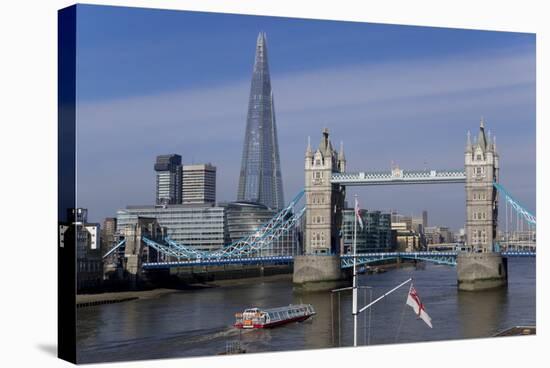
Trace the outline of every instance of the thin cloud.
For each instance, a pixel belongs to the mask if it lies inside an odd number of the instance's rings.
[[[463,150],[466,129],[475,129],[480,116],[485,115],[493,132],[498,135],[503,156],[515,161],[523,159],[534,188],[534,151],[521,148],[534,146],[535,60],[532,49],[508,49],[487,54],[414,61],[403,60],[394,63],[353,65],[282,75],[272,75],[285,191],[287,197],[303,186],[303,153],[307,136],[318,137],[321,127],[330,126],[336,144],[344,139],[351,169],[385,168],[391,159],[401,159],[404,165],[422,165],[428,158],[431,165],[459,167],[463,162]],[[157,154],[177,152],[182,154],[185,162],[211,162],[218,167],[218,200],[234,200],[245,125],[250,80],[243,80],[214,87],[97,102],[80,102],[77,110],[79,141],[79,200],[100,216],[113,215],[116,209],[127,204],[152,202],[154,186],[152,163]],[[459,223],[463,215],[448,215],[448,222]],[[104,178],[114,176],[122,179],[113,182]],[[506,178],[514,188],[514,179],[512,175]],[[129,185],[134,186],[132,191],[124,190]],[[97,197],[102,197],[102,203],[97,205]],[[513,130],[523,130],[523,135]]]

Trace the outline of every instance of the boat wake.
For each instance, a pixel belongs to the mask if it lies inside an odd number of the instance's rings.
[[[127,348],[135,349],[139,346],[153,346],[163,344],[190,345],[201,344],[199,343],[214,341],[219,339],[224,341],[228,339],[237,338],[242,335],[255,332],[252,330],[240,330],[236,329],[232,326],[226,326],[221,328],[201,329],[164,334],[163,336],[152,336],[133,339],[110,341],[106,341],[99,344],[80,346],[79,351],[83,353],[89,352],[108,351],[118,351]]]

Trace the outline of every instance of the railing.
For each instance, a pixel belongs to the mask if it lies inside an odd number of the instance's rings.
[[[356,264],[368,264],[388,260],[401,258],[402,259],[412,259],[440,264],[451,265],[456,265],[456,257],[459,252],[383,252],[379,253],[368,253],[358,254],[355,256],[356,260]],[[342,268],[352,267],[354,262],[354,256],[350,254],[341,255]]]
[[[457,256],[460,252],[455,251],[445,252],[431,252],[396,252],[374,253],[368,253],[358,254],[354,257],[358,260],[356,264],[361,265],[394,259],[410,259],[445,265],[456,266],[456,260]],[[536,252],[530,251],[507,251],[500,253],[506,257],[536,257]],[[353,267],[353,260],[354,256],[346,254],[341,256],[342,268]]]
[[[268,256],[264,257],[243,257],[208,259],[201,259],[183,260],[160,262],[144,262],[142,265],[144,269],[165,269],[175,267],[217,266],[233,264],[288,264],[294,262],[294,256]],[[386,260],[399,259],[409,259],[443,265],[456,266],[456,259],[459,252],[388,252],[384,253],[365,253],[356,255],[357,261],[357,265],[362,265],[369,264]],[[504,257],[536,257],[536,252],[532,251],[506,251],[501,253]],[[353,266],[353,255],[341,255],[341,268],[348,268]]]
[[[230,258],[208,259],[183,260],[164,262],[144,262],[141,266],[145,269],[163,269],[175,267],[211,266],[216,266],[234,264],[287,264],[293,262],[293,256],[268,256],[266,257],[248,257]]]

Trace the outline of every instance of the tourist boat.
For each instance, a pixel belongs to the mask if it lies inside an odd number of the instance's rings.
[[[268,309],[252,308],[247,309],[242,313],[238,313],[235,315],[236,319],[234,327],[242,329],[269,328],[292,322],[301,322],[316,314],[316,313],[312,305],[308,304],[300,304],[298,305],[292,305],[281,307]]]

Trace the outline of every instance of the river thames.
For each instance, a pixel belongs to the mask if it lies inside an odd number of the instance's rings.
[[[172,293],[155,298],[77,309],[77,351],[78,363],[215,355],[226,350],[226,342],[239,341],[248,353],[351,346],[353,342],[353,331],[351,311],[351,292],[345,292],[332,296],[330,292],[294,293],[290,275],[253,283],[241,282],[228,286]],[[485,292],[465,292],[456,290],[456,268],[426,263],[425,268],[405,267],[378,274],[360,276],[359,284],[372,287],[360,292],[359,302],[360,306],[377,297],[410,277],[432,319],[433,329],[417,318],[410,307],[405,305],[408,289],[407,285],[384,299],[359,317],[358,345],[370,345],[487,337],[514,325],[536,325],[536,307],[535,258],[509,258],[509,287]],[[268,308],[292,304],[311,303],[318,314],[307,321],[264,330],[238,330],[232,327],[235,313],[253,306]]]

